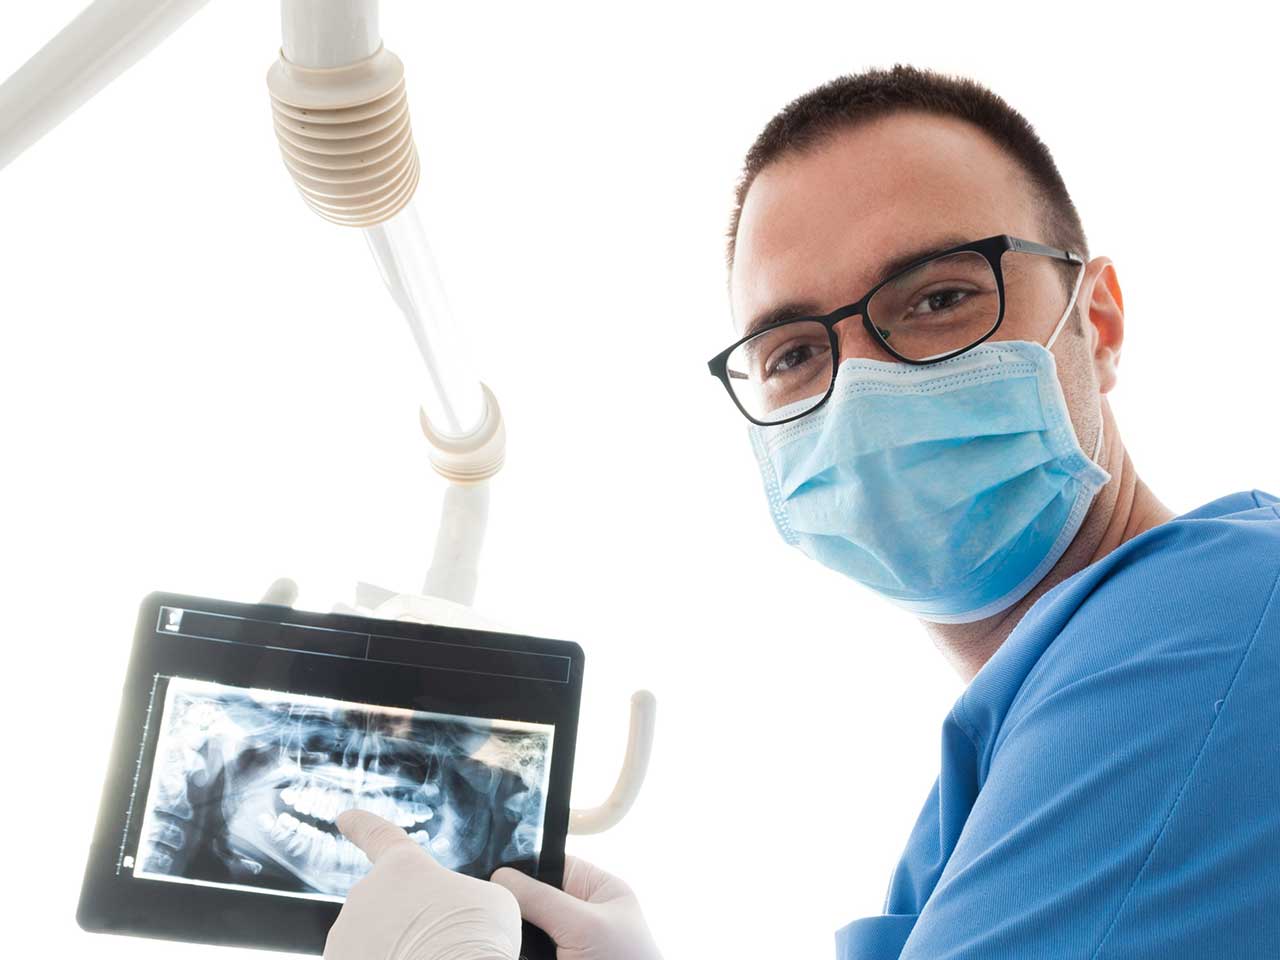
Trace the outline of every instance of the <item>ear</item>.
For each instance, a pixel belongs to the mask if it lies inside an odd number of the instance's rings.
[[[1085,318],[1087,322],[1085,333],[1090,339],[1093,362],[1100,392],[1105,394],[1115,386],[1124,332],[1124,310],[1122,293],[1116,271],[1111,261],[1105,257],[1096,257],[1088,263],[1083,284]]]

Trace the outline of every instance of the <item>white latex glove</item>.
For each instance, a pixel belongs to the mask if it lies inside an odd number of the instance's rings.
[[[326,960],[517,960],[521,943],[521,922],[518,905],[509,891],[494,883],[460,874],[441,866],[399,827],[367,811],[350,810],[338,815],[337,824],[342,833],[366,854],[374,867],[351,887],[340,914],[328,934],[323,955]]]
[[[500,868],[490,877],[493,882],[509,889],[518,902],[524,918],[545,931],[557,944],[557,960],[662,960],[644,919],[636,896],[624,881],[579,858],[567,856],[562,890],[538,881],[512,868]]]

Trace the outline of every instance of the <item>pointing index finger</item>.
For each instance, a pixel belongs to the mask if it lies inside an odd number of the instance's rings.
[[[418,850],[418,845],[411,840],[403,829],[376,815],[364,810],[352,809],[339,814],[335,822],[343,835],[365,853],[371,862],[375,864],[390,849],[404,843]]]

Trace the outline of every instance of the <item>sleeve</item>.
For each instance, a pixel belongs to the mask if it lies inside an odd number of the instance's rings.
[[[901,960],[1011,960],[1029,957],[1136,958],[1183,956],[1272,957],[1280,936],[1280,611],[1275,563],[1256,564],[1248,571],[1220,572],[1194,586],[1114,583],[1081,607],[1054,644],[1064,650],[1102,652],[1045,665],[1011,707],[991,750],[985,780],[949,861],[902,949]]]

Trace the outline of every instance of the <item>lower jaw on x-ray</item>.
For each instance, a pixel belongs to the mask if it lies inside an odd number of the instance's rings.
[[[146,793],[138,850],[124,862],[137,877],[339,901],[371,866],[365,855],[338,831],[334,818],[346,809],[365,809],[402,827],[411,839],[447,868],[484,879],[504,863],[535,870],[540,852],[554,727],[548,725],[472,718],[363,704],[172,677],[167,682],[152,773]]]

